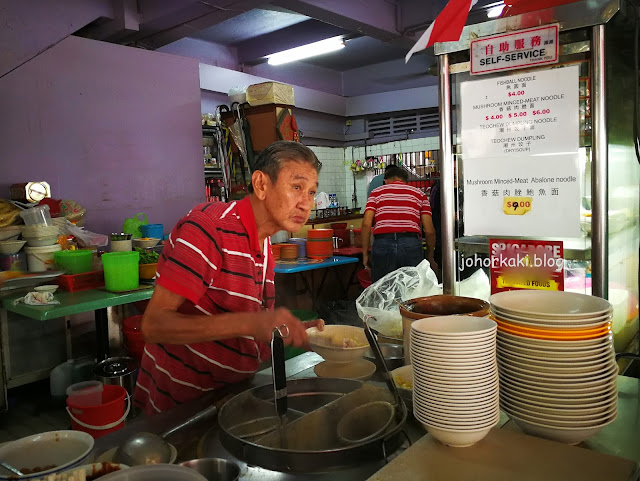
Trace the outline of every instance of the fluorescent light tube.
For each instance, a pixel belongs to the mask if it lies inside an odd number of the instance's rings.
[[[339,50],[345,47],[345,43],[341,35],[323,40],[276,53],[267,56],[269,65],[279,65],[319,55]]]
[[[487,17],[490,18],[496,18],[500,16],[505,6],[506,5],[500,5],[490,8],[487,12]]]

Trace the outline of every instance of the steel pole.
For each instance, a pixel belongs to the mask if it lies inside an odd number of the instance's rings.
[[[441,156],[441,163],[440,167],[441,179],[440,191],[441,201],[442,263],[443,294],[455,294],[455,223],[454,180],[454,164],[452,148],[451,101],[451,87],[449,69],[449,56],[445,54],[438,57],[439,73],[439,109]]]
[[[592,295],[608,299],[608,241],[607,237],[608,229],[608,134],[607,127],[606,94],[605,35],[605,25],[598,25],[593,27],[592,48],[592,95],[591,99],[592,121],[592,143],[591,182],[592,204],[591,251],[592,273]]]

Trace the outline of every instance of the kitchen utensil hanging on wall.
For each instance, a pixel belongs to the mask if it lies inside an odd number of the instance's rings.
[[[241,124],[245,142],[246,154],[246,159],[250,170],[249,171],[251,174],[253,172],[255,164],[255,156],[251,136],[251,129],[249,121],[245,113],[244,108],[244,104],[238,106],[241,117]]]

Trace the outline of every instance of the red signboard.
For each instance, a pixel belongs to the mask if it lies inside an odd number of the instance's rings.
[[[563,243],[559,241],[549,241],[502,239],[490,239],[489,243],[490,249],[491,293],[520,289],[530,289],[564,291],[564,274]]]

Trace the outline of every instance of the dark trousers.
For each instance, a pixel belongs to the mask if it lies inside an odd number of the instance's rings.
[[[417,266],[424,258],[424,252],[421,239],[417,237],[403,237],[398,239],[388,238],[374,238],[371,255],[372,273],[372,281],[375,282],[387,274],[401,267],[410,266]]]

